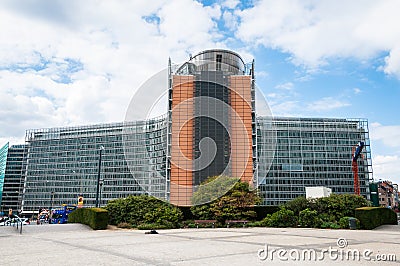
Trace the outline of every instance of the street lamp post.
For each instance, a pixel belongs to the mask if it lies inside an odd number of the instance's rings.
[[[100,148],[99,160],[98,171],[97,182],[96,197],[95,206],[98,207],[99,207],[99,200],[100,184],[101,167],[102,156],[102,152],[104,149],[103,145],[102,147],[101,145]]]
[[[104,180],[102,180],[100,181],[100,185],[99,200],[99,207],[101,207],[101,199],[102,191]]]

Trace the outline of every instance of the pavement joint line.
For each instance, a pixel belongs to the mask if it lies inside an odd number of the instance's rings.
[[[127,259],[131,260],[135,262],[139,262],[148,264],[153,265],[171,265],[160,261],[141,257],[127,255],[122,253],[112,251],[99,248],[92,247],[83,245],[75,244],[57,240],[56,239],[40,238],[39,239],[53,243],[56,243],[60,244],[79,249],[103,253],[106,253],[110,255]]]
[[[219,240],[214,240],[216,241],[232,243],[243,244],[247,244],[257,246],[262,246],[266,244],[268,244],[268,246],[283,248],[292,248],[296,247],[296,248],[300,247],[300,249],[305,246],[306,247],[310,248],[311,247],[316,247],[321,246],[322,248],[329,247],[330,244],[332,247],[332,242],[326,243],[311,244],[297,245],[294,246],[292,245],[276,244],[264,242],[262,243],[257,242],[241,241],[231,241],[227,240],[223,241]]]
[[[224,236],[219,237],[215,237],[212,239],[222,239],[237,238],[241,238],[251,236],[260,236],[260,234],[258,233],[250,233],[250,232],[245,235]],[[284,234],[291,237],[293,236],[311,238],[323,238],[328,239],[337,240],[337,237],[327,237],[311,236],[296,234]],[[269,233],[268,236],[270,235],[273,236],[282,236],[282,234],[276,233]],[[174,233],[164,234],[161,233],[161,235],[168,235],[175,236],[175,234]],[[216,231],[219,232],[229,232],[236,233],[235,231]],[[178,236],[184,238],[186,237],[184,236]],[[202,238],[198,237],[200,238],[198,239],[204,239]],[[206,232],[210,232],[212,231],[208,231]]]
[[[296,236],[297,237],[315,239],[324,239],[331,240],[334,242],[332,243],[330,242],[326,244],[331,244],[331,246],[335,245],[338,238],[336,237],[311,236],[304,235],[300,234],[290,234],[290,232],[285,231],[287,236],[290,237]],[[253,233],[250,234],[243,235],[227,236],[215,237],[211,240],[214,241],[222,241],[222,242],[226,239],[241,238],[251,236],[259,236],[259,234]],[[207,238],[202,237],[182,236],[178,236],[174,233],[162,234],[162,233],[159,235],[166,235],[171,236],[177,238],[181,238],[191,240],[206,240]],[[352,245],[357,245],[364,244],[364,242],[359,241],[353,238],[346,238],[348,242]],[[396,242],[383,241],[370,240],[369,243],[371,244],[375,243],[394,244],[399,244]],[[226,242],[237,243],[246,243],[255,245],[259,245],[260,243],[253,242],[233,241],[228,241]],[[276,233],[269,233],[268,236],[270,235],[277,236],[282,236],[282,234]],[[218,232],[236,232],[234,231],[223,231],[219,230]],[[214,229],[205,231],[203,232],[212,232],[213,230]],[[287,246],[290,247],[292,246]]]
[[[261,243],[259,242],[255,242],[234,240],[230,240],[230,239],[235,238],[241,238],[244,236],[239,236],[219,237],[215,237],[211,239],[203,238],[198,238],[179,236],[175,236],[171,234],[168,234],[168,236],[179,238],[183,238],[189,240],[207,240],[213,242],[213,241],[231,243],[243,244],[247,244],[257,246],[261,246],[266,244],[266,242]],[[300,245],[300,247],[306,246],[302,249],[304,249],[312,247],[316,247],[320,246],[322,248],[329,247],[329,245],[336,244],[336,242],[337,238],[332,238],[333,242],[324,243],[316,245],[312,244],[308,244]],[[291,245],[278,245],[270,244],[268,245],[273,246],[281,248],[294,248],[299,247],[299,245],[295,246]],[[253,235],[248,235],[251,236],[260,236],[257,234],[251,234]],[[312,238],[318,239],[318,237],[314,237]]]
[[[269,244],[270,246],[274,246],[283,248],[287,248],[291,249],[296,248],[304,249],[311,248],[321,248],[321,250],[330,246],[336,246],[337,237],[328,237],[314,236],[310,236],[295,234],[286,234],[291,237],[294,236],[305,238],[316,239],[323,239],[332,240],[332,242],[323,243],[315,244],[317,245],[307,243],[303,245],[295,245],[297,246],[289,245],[277,245]],[[251,245],[257,245],[257,246],[261,245],[266,244],[267,241],[264,243],[245,241],[247,242],[242,241],[228,240],[230,239],[247,237],[248,236],[259,236],[259,234],[252,233],[254,234],[243,235],[229,236],[214,237],[213,239],[209,239],[210,241],[214,241],[234,243],[245,243]],[[169,233],[167,234],[159,234],[162,235],[167,235],[173,237],[186,239],[191,240],[207,240],[207,238],[202,237],[198,237],[178,236],[173,233]],[[351,246],[361,245],[366,243],[350,238],[346,238]],[[369,244],[379,243],[390,244],[399,244],[396,242],[392,242],[384,241],[386,242],[378,241],[368,241]],[[268,235],[281,236],[281,234],[276,233],[274,234],[270,234]],[[212,232],[211,231],[206,232]],[[264,236],[267,237],[269,236]]]

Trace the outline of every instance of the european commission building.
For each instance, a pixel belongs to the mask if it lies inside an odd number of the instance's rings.
[[[24,157],[22,166],[18,208],[24,213],[32,213],[40,207],[49,207],[64,204],[76,204],[78,195],[83,195],[85,206],[94,206],[98,196],[100,205],[105,205],[109,200],[133,195],[148,194],[180,206],[190,206],[192,196],[198,187],[210,177],[221,175],[237,177],[259,191],[263,205],[278,205],[305,194],[305,187],[322,186],[331,188],[333,193],[354,193],[354,180],[352,168],[352,158],[354,147],[360,142],[366,143],[358,163],[358,171],[361,195],[369,197],[368,183],[372,178],[372,167],[367,119],[298,118],[263,116],[259,115],[253,63],[245,64],[239,54],[226,50],[206,50],[192,57],[184,64],[174,67],[169,64],[169,79],[167,91],[168,102],[164,116],[144,120],[86,126],[27,130]]]

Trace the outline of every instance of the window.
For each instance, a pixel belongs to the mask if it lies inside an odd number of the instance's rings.
[[[216,57],[216,69],[217,71],[221,70],[222,56],[222,54],[217,54]]]

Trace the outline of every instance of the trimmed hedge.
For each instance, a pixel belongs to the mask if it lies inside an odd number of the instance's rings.
[[[155,227],[151,229],[172,228],[179,228],[183,215],[180,209],[168,203],[151,196],[145,195],[138,196],[129,196],[125,198],[116,199],[109,201],[106,207],[109,213],[109,224],[116,225],[123,223],[128,223],[133,228],[137,228],[140,226],[144,228]]]
[[[89,226],[93,229],[95,230],[99,230],[106,229],[108,224],[109,217],[108,212],[106,209],[98,208],[78,208],[69,214],[68,219],[68,223],[80,223],[85,224]]]
[[[362,230],[363,229],[373,229],[381,225],[389,224],[392,225],[397,225],[397,217],[396,213],[392,210],[387,208],[381,207],[361,207],[363,208],[359,208],[355,209],[355,216],[360,222]]]

